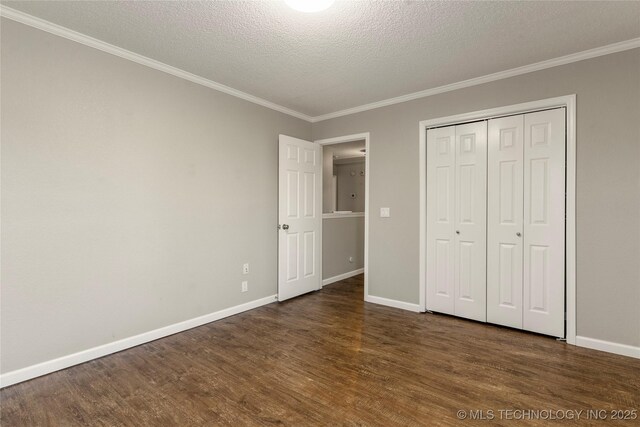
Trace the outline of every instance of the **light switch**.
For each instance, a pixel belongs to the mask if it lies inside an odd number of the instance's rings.
[[[384,217],[390,217],[390,208],[386,207],[382,207],[381,209],[380,207],[380,217],[386,218]]]

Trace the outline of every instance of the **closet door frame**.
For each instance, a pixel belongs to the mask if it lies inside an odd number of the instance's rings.
[[[565,254],[566,294],[566,330],[565,339],[568,344],[576,345],[576,141],[576,94],[564,96],[461,114],[419,121],[419,180],[420,223],[419,236],[420,240],[419,251],[420,308],[422,312],[426,311],[426,285],[427,281],[426,262],[427,227],[426,220],[427,179],[426,160],[426,132],[428,128],[460,124],[480,120],[486,120],[503,116],[528,113],[546,109],[566,107],[566,211],[565,238],[566,250]]]

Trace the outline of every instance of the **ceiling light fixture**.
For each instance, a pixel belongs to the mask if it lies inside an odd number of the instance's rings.
[[[333,4],[335,0],[285,0],[286,4],[295,10],[306,13],[317,12],[324,10],[328,8]]]

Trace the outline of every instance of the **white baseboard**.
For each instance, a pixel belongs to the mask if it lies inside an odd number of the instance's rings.
[[[414,312],[421,312],[419,304],[414,304],[396,300],[389,299],[381,297],[373,296],[369,295],[365,295],[365,301],[368,302],[382,305],[397,308]]]
[[[157,329],[110,343],[95,347],[55,359],[6,373],[0,375],[0,388],[8,386],[44,375],[117,352],[168,336],[237,314],[275,302],[277,298],[276,294],[212,313]]]
[[[332,283],[352,277],[360,274],[364,273],[364,268],[359,269],[349,272],[345,273],[325,279],[323,279],[322,283],[322,287]]]
[[[576,346],[603,351],[620,355],[632,357],[636,358],[640,358],[640,347],[606,341],[597,339],[580,336],[576,336]]]

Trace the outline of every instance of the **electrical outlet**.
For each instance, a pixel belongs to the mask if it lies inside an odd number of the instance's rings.
[[[382,207],[381,209],[380,207],[380,217],[387,218],[385,217],[390,217],[390,208],[386,207]]]
[[[242,281],[241,286],[241,292],[247,292],[248,290],[248,281]]]
[[[245,263],[244,265],[243,263],[243,274],[249,274],[249,263]]]

